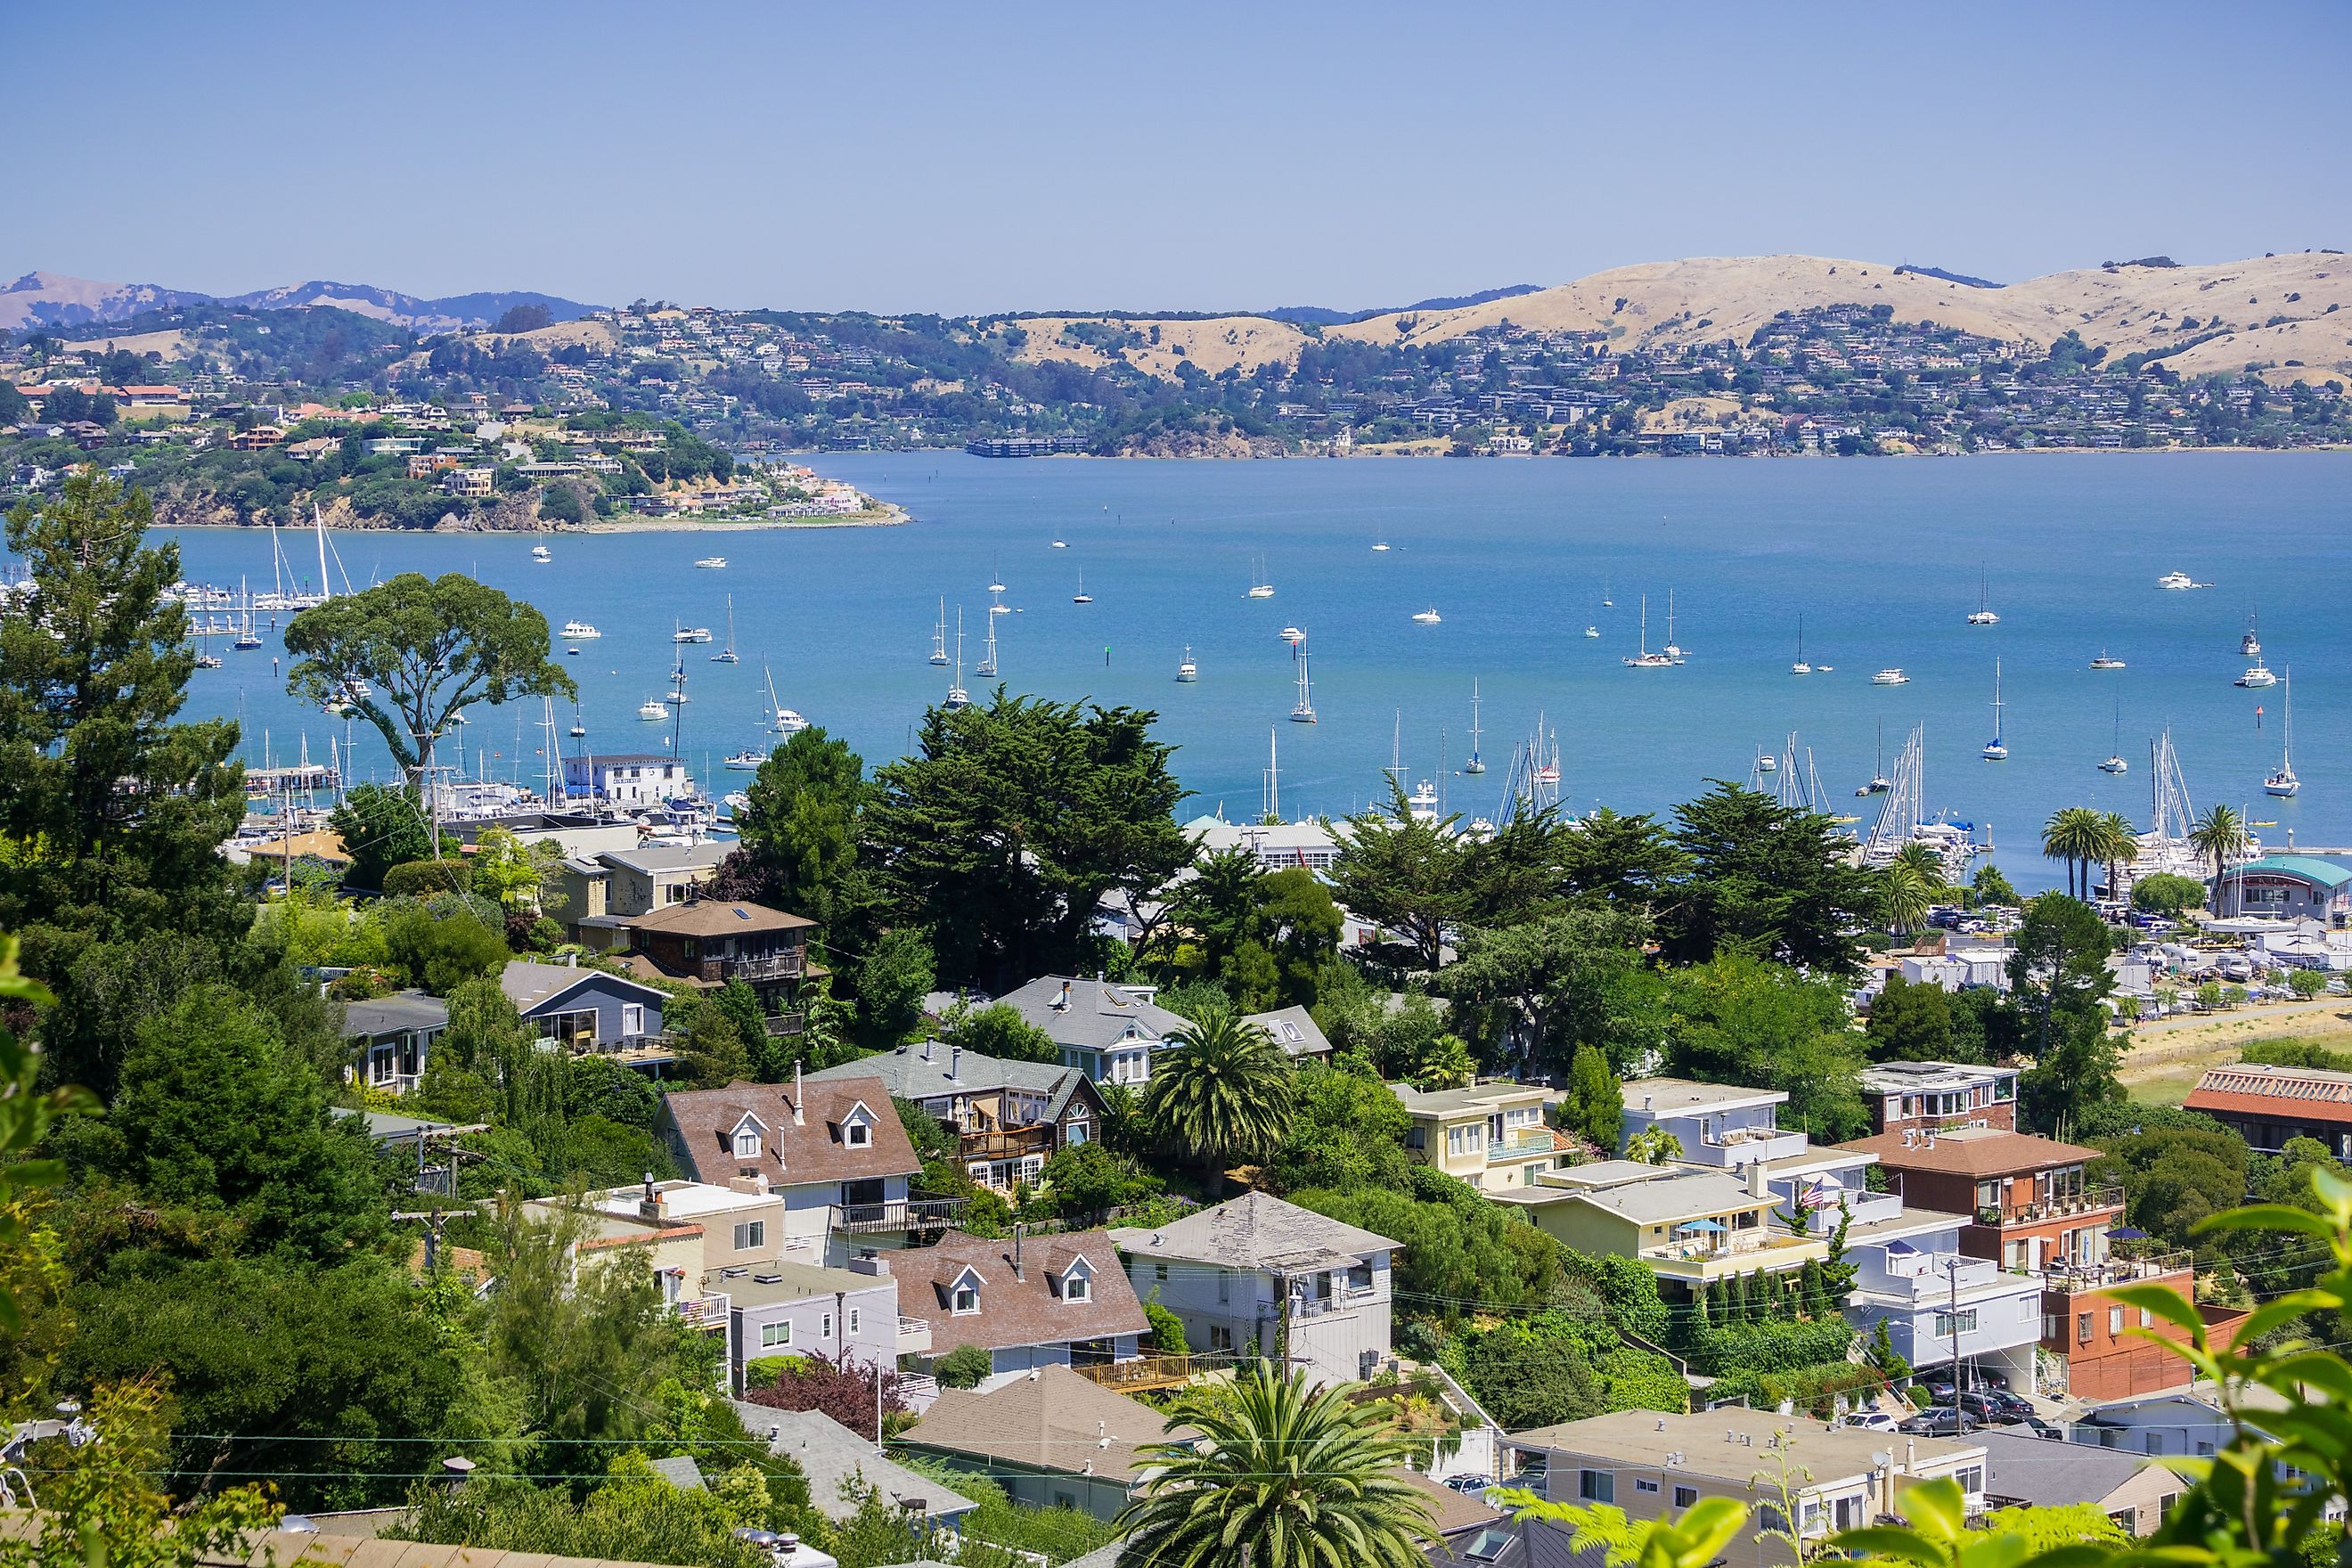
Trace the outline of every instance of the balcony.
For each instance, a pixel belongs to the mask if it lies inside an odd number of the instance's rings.
[[[835,1212],[836,1228],[845,1234],[854,1235],[948,1228],[956,1223],[965,1200],[959,1198],[926,1198],[837,1205]]]
[[[932,1327],[927,1320],[901,1315],[898,1320],[896,1348],[898,1354],[926,1354],[930,1351],[932,1343]]]
[[[1845,1194],[1846,1209],[1851,1215],[1853,1226],[1861,1226],[1900,1217],[1904,1211],[1903,1200],[1896,1194],[1863,1192]],[[1826,1237],[1834,1234],[1843,1219],[1837,1203],[1832,1202],[1807,1209],[1807,1234]]]
[[[960,1134],[960,1155],[963,1160],[998,1162],[1051,1154],[1055,1130],[1048,1124],[1031,1127],[964,1131]]]
[[[721,979],[757,982],[798,978],[803,973],[803,954],[798,950],[773,954],[717,961]]]
[[[2116,1285],[2143,1282],[2174,1275],[2188,1274],[2193,1270],[2193,1255],[2186,1250],[2163,1253],[2137,1258],[2111,1258],[2094,1263],[2071,1263],[2061,1260],[2048,1265],[2040,1272],[2046,1289],[2072,1294],[2088,1293]]]
[[[2121,1211],[2125,1204],[2124,1188],[2118,1184],[2086,1187],[2075,1193],[1979,1208],[1975,1223],[1987,1226],[2021,1225],[2095,1213],[2105,1210]]]
[[[1712,1235],[1641,1249],[1637,1258],[1661,1276],[1689,1281],[1717,1279],[1735,1272],[1793,1269],[1809,1260],[1825,1259],[1829,1252],[1825,1240],[1755,1227],[1733,1233],[1727,1237]]]
[[[1489,1142],[1486,1157],[1489,1163],[1504,1163],[1555,1153],[1559,1151],[1559,1142],[1552,1131],[1546,1127],[1515,1131]]]
[[[772,1038],[793,1037],[803,1033],[805,1026],[805,1016],[799,1011],[766,1016],[763,1021],[766,1034]]]
[[[723,1331],[729,1321],[731,1298],[724,1292],[691,1299],[680,1299],[668,1304],[670,1310],[690,1328],[708,1331]]]
[[[1151,1355],[1126,1361],[1074,1365],[1072,1370],[1099,1386],[1128,1394],[1183,1387],[1198,1376],[1231,1369],[1237,1360],[1232,1352],[1185,1355]]]

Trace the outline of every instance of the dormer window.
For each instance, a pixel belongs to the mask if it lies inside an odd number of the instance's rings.
[[[745,1115],[729,1133],[729,1144],[734,1156],[739,1159],[758,1159],[762,1152],[763,1125],[755,1116]]]
[[[948,1294],[951,1314],[959,1316],[972,1315],[979,1313],[981,1278],[976,1270],[968,1268],[950,1286]]]
[[[1091,1300],[1091,1269],[1082,1258],[1074,1262],[1060,1281],[1060,1293],[1064,1301],[1083,1303]]]
[[[873,1146],[874,1121],[871,1113],[860,1103],[854,1106],[842,1123],[842,1139],[845,1147],[856,1149],[866,1149]]]

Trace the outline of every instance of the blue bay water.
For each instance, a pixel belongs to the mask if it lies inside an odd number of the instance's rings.
[[[1888,764],[1913,723],[1927,725],[1928,806],[1990,827],[2002,867],[2023,886],[2053,883],[2032,844],[2050,811],[2086,804],[2147,821],[2149,739],[2170,725],[2194,800],[2244,805],[2270,845],[2352,845],[2344,763],[2351,736],[2352,454],[2057,456],[1869,461],[995,461],[937,453],[829,456],[817,465],[910,510],[898,528],[551,537],[342,533],[337,544],[355,583],[403,571],[464,572],[605,633],[572,659],[591,751],[657,750],[667,728],[637,721],[636,706],[667,689],[675,620],[724,633],[731,593],[742,664],[711,663],[719,643],[689,647],[685,751],[713,794],[740,784],[715,764],[761,736],[766,667],[781,698],[876,763],[901,753],[950,673],[927,663],[940,601],[963,616],[967,672],[980,656],[992,573],[1019,613],[999,617],[1001,679],[1015,690],[1156,709],[1195,809],[1254,815],[1274,730],[1286,812],[1342,813],[1381,795],[1400,717],[1405,773],[1437,780],[1454,810],[1496,811],[1510,747],[1543,716],[1559,736],[1564,805],[1662,811],[1798,733],[1836,810],[1872,812],[1852,791],[1872,774],[1882,721]],[[243,717],[252,760],[341,730],[284,695],[276,640],[197,678],[190,709]],[[2294,752],[2304,795],[2274,802],[2260,787],[2277,755],[2284,689],[2237,689],[2238,639],[2258,601],[2266,662],[2295,676]],[[534,704],[519,736],[514,710],[478,710],[467,742],[490,775],[537,781],[543,766]],[[191,579],[271,581],[266,534],[189,530],[178,536]],[[1286,722],[1297,691],[1286,625],[1308,632],[1318,725]],[[1645,594],[1651,647],[1664,643],[1670,590],[1684,667],[1628,670]],[[2000,658],[2011,760],[1981,762]],[[1474,677],[1482,689],[1486,774],[1463,775]],[[361,731],[356,773],[389,773],[382,746]],[[2000,626],[1969,627],[1983,573]],[[2179,569],[2212,587],[2160,593],[2156,579]],[[2118,704],[2125,777],[2095,771],[2114,745]],[[1832,672],[1790,677],[1801,614],[1806,658]],[[1187,644],[1202,670],[1196,685],[1172,680]],[[1261,557],[1276,596],[1244,595]],[[1872,686],[1883,666],[1903,666],[1910,685]],[[730,558],[724,572],[690,564],[713,550]],[[2103,647],[2129,668],[2089,671]]]

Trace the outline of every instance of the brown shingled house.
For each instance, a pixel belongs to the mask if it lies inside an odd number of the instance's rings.
[[[890,1264],[899,1281],[899,1311],[931,1324],[931,1356],[936,1359],[969,1343],[990,1351],[996,1373],[1055,1365],[1096,1366],[1137,1359],[1147,1320],[1108,1234],[1100,1230],[1026,1237],[1017,1231],[1012,1239],[995,1240],[951,1232],[936,1246],[895,1256]]]
[[[632,948],[623,963],[642,980],[681,982],[699,992],[716,991],[734,980],[745,983],[757,994],[772,1036],[798,1034],[803,1018],[798,1005],[803,981],[814,972],[806,950],[816,923],[803,917],[751,902],[701,898],[690,888],[686,901],[664,904],[639,914],[619,917],[613,922],[625,931]]]
[[[717,1089],[673,1092],[663,1100],[658,1131],[674,1152],[682,1173],[696,1181],[784,1195],[788,1216],[824,1208],[827,1260],[839,1265],[860,1248],[893,1248],[953,1224],[961,1200],[911,1198],[908,1183],[921,1166],[882,1080],[871,1077],[772,1085],[739,1081]]]

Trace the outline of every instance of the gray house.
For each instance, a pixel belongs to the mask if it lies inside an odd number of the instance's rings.
[[[593,969],[529,961],[511,961],[499,976],[501,989],[541,1038],[578,1055],[591,1053],[623,1054],[643,1062],[667,1058],[667,1054],[651,1049],[650,1039],[660,1033],[667,994],[652,986]]]
[[[379,998],[347,1005],[342,1036],[352,1051],[353,1062],[346,1070],[348,1079],[365,1087],[403,1094],[414,1089],[422,1073],[432,1042],[447,1027],[447,1005],[420,990],[407,989]]]
[[[955,1534],[974,1502],[938,1481],[892,1462],[875,1445],[820,1412],[782,1410],[742,1400],[731,1402],[746,1430],[755,1440],[765,1439],[771,1454],[794,1460],[806,1479],[812,1506],[836,1523],[845,1523],[856,1513],[856,1504],[844,1496],[843,1482],[878,1491],[886,1501],[935,1527]]]
[[[1064,1065],[1081,1068],[1097,1083],[1114,1082],[1139,1087],[1150,1080],[1151,1056],[1169,1036],[1189,1027],[1188,1020],[1151,1002],[1152,988],[1116,985],[1097,977],[1093,980],[1051,975],[1032,981],[999,999],[1056,1042]]]
[[[1292,1005],[1269,1012],[1247,1015],[1244,1020],[1265,1030],[1297,1062],[1328,1061],[1335,1048],[1305,1006]]]
[[[807,1081],[819,1083],[852,1078],[879,1078],[894,1098],[912,1101],[959,1134],[961,1161],[972,1179],[995,1190],[1009,1191],[1019,1182],[1035,1183],[1045,1161],[1062,1149],[1095,1141],[1103,1121],[1104,1105],[1088,1074],[1075,1067],[998,1058],[930,1040],[809,1074]]]

